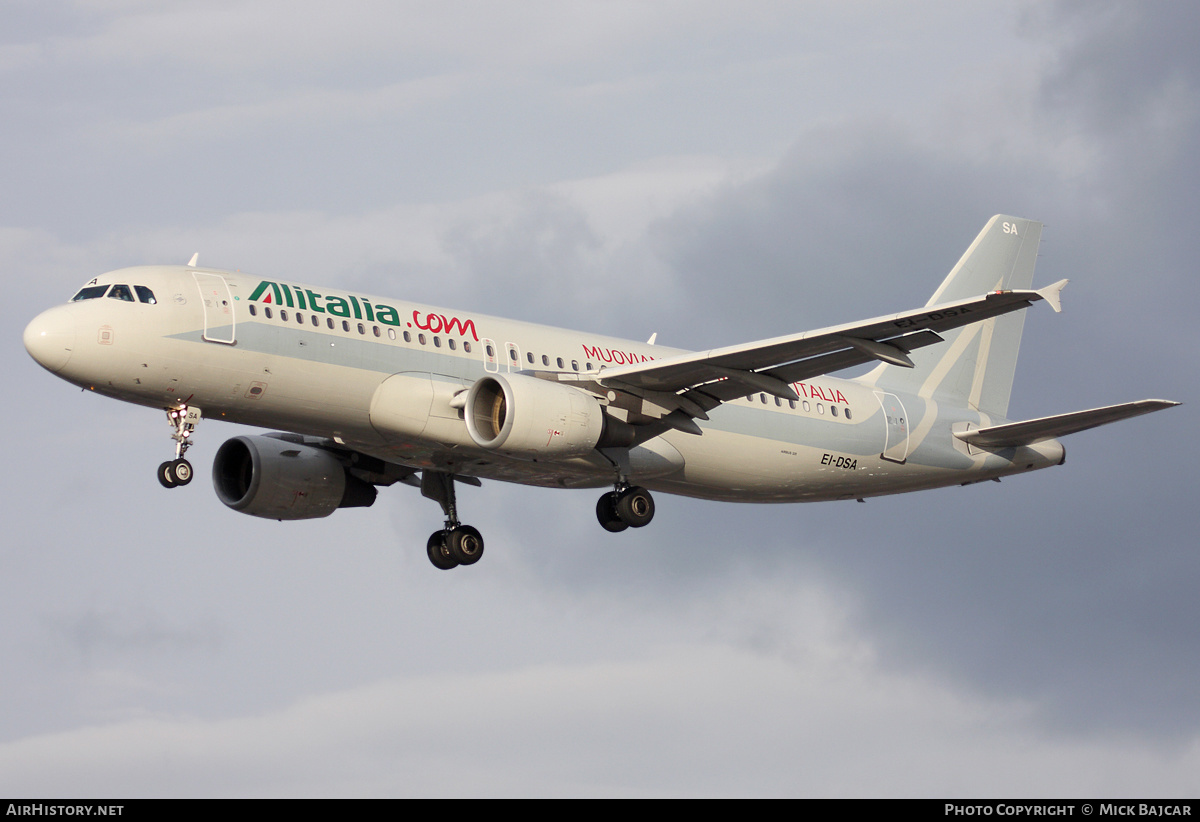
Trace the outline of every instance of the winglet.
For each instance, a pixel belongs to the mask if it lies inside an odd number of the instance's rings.
[[[1035,292],[1043,299],[1047,301],[1056,313],[1061,313],[1062,308],[1061,303],[1061,293],[1070,280],[1064,279]]]
[[[195,252],[191,258],[188,264],[189,267],[195,267],[198,261],[198,252]]]

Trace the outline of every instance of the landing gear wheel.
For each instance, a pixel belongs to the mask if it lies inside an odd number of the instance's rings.
[[[479,531],[471,526],[461,525],[457,513],[455,486],[455,475],[446,471],[424,470],[421,477],[421,494],[440,503],[445,517],[445,529],[431,535],[426,546],[430,561],[439,569],[448,569],[461,565],[472,565],[481,558],[484,550],[484,541]]]
[[[449,555],[461,565],[471,565],[478,561],[482,556],[484,549],[483,538],[478,530],[470,526],[461,525],[447,532],[446,541]]]
[[[173,474],[175,480],[175,484],[180,486],[187,485],[193,479],[193,471],[192,467],[188,461],[184,459],[178,459],[170,463],[170,469]]]
[[[628,524],[621,520],[617,512],[617,492],[613,491],[603,494],[597,502],[596,511],[597,518],[601,526],[609,532],[620,532],[629,528]]]
[[[451,555],[447,545],[449,532],[442,530],[433,533],[429,538],[427,544],[427,552],[429,559],[434,566],[441,570],[449,570],[455,568],[460,563]]]
[[[620,493],[615,506],[617,515],[621,521],[631,527],[638,528],[649,524],[655,514],[655,507],[653,499],[649,491],[641,486],[633,486]]]
[[[174,488],[179,484],[175,476],[173,460],[161,464],[157,471],[158,481],[166,488]]]

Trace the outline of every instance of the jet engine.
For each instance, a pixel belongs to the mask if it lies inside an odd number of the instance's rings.
[[[611,439],[618,428],[629,428],[619,421],[608,418],[596,397],[572,386],[519,374],[494,374],[481,378],[472,385],[467,394],[463,415],[471,438],[480,447],[524,459],[563,459],[582,456]]]
[[[278,520],[291,520],[326,517],[339,507],[367,507],[375,502],[376,490],[374,486],[348,473],[336,456],[325,449],[271,436],[239,436],[226,441],[217,451],[213,468],[213,482],[218,497],[228,507],[246,514]]]

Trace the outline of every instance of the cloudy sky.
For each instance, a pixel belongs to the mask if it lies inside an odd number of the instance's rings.
[[[0,795],[74,796],[635,795],[1196,796],[1200,791],[1200,520],[1195,491],[1197,261],[1200,257],[1200,12],[1192,4],[969,2],[196,2],[7,0],[0,9],[0,270],[6,290],[4,541],[0,561]],[[375,506],[298,524],[261,521],[223,508],[208,484],[212,453],[240,428],[207,421],[197,432],[195,484],[167,493],[153,475],[173,447],[162,415],[77,391],[36,366],[20,345],[24,324],[98,273],[128,265],[185,261],[361,291],[692,347],[715,347],[920,306],[991,215],[1001,211],[1046,222],[1035,284],[1070,278],[1063,314],[1030,310],[1010,414],[1020,419],[1153,396],[1185,401],[1183,407],[1068,438],[1066,466],[993,484],[853,503],[744,507],[660,496],[652,527],[610,536],[594,520],[595,495],[488,484],[459,494],[464,518],[486,534],[489,554],[473,569],[438,573],[423,552],[441,512],[409,487],[386,490]]]

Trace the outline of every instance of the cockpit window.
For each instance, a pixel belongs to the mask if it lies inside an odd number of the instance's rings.
[[[115,285],[94,285],[86,286],[76,293],[71,301],[78,301],[96,299],[102,297],[107,293],[109,298],[133,302],[140,301],[146,304],[156,304],[157,301],[153,292],[150,288],[139,285],[131,287],[125,284]],[[135,290],[137,295],[136,300],[134,296]]]
[[[108,285],[98,285],[94,286],[87,286],[80,290],[72,299],[72,301],[77,301],[94,299],[102,297],[108,288]]]

